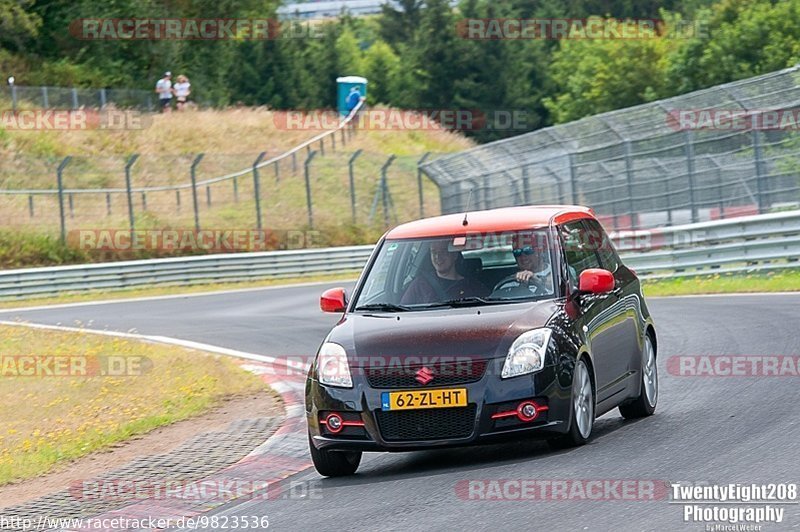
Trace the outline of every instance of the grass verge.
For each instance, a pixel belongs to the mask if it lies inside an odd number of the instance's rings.
[[[265,384],[256,376],[241,369],[231,360],[187,349],[89,334],[47,331],[15,326],[0,326],[0,420],[0,486],[46,473],[58,465],[106,448],[157,428],[205,413],[226,398],[267,389]],[[20,357],[37,357],[38,366],[27,365]],[[21,376],[32,367],[34,375]]]
[[[715,274],[706,276],[686,277],[673,279],[642,281],[644,294],[649,297],[702,294],[748,293],[757,292],[781,292],[800,291],[800,269],[793,270],[746,274]]]

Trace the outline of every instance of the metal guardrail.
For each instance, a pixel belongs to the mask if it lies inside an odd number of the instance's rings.
[[[353,246],[322,249],[210,255],[149,260],[0,271],[0,299],[22,299],[69,292],[83,292],[98,289],[120,289],[151,285],[186,285],[282,278],[357,271],[363,268],[374,246]],[[612,238],[618,243],[624,262],[636,270],[641,278],[652,279],[730,272],[763,271],[800,267],[800,210],[789,212],[643,231],[612,233]]]

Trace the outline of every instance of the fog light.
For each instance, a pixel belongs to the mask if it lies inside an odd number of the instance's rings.
[[[324,422],[331,433],[337,433],[341,431],[343,427],[342,418],[337,414],[333,413],[328,415]]]
[[[535,404],[531,402],[523,402],[518,406],[517,410],[517,414],[518,418],[522,421],[528,422],[534,420],[538,416],[538,412],[537,408]]]

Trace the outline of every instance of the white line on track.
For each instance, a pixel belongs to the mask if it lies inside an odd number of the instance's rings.
[[[82,328],[14,321],[0,320],[0,325],[28,327],[36,329],[66,332],[75,332],[130,339],[146,342],[173,345],[186,348],[200,350],[243,359],[252,360],[264,363],[285,365],[285,361],[273,357],[240,351],[208,344],[174,338],[164,336],[146,335],[104,330],[97,330]]]

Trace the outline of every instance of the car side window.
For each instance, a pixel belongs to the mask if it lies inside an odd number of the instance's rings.
[[[615,273],[621,264],[621,260],[607,234],[597,220],[589,219],[584,220],[588,230],[587,235],[589,239],[589,244],[596,250],[603,268]]]
[[[597,268],[601,267],[598,256],[590,242],[586,228],[579,219],[578,221],[566,223],[559,228],[560,237],[567,266],[570,283],[571,287],[577,287],[580,275],[585,269]]]

